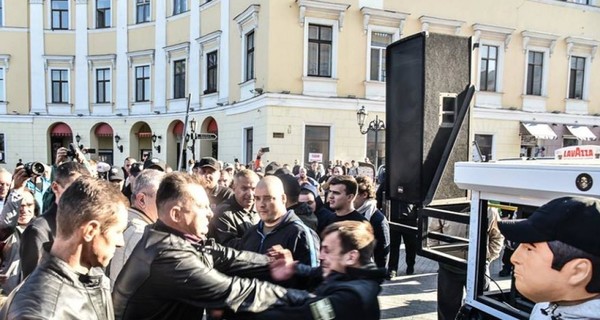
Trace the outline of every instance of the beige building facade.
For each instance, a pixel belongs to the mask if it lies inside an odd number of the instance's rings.
[[[576,144],[596,144],[600,131],[600,70],[597,51],[600,44],[600,9],[598,0],[559,1],[555,0],[461,0],[455,1],[341,0],[0,0],[0,165],[12,168],[19,160],[52,162],[55,149],[73,142],[94,151],[89,157],[120,165],[128,155],[138,159],[149,155],[160,158],[176,168],[183,147],[183,160],[211,155],[227,162],[250,162],[260,147],[271,147],[263,161],[293,162],[314,159],[327,161],[375,158],[375,134],[361,135],[355,114],[363,105],[369,111],[368,122],[378,116],[385,119],[385,46],[404,37],[423,31],[473,37],[472,80],[477,89],[471,115],[471,135],[487,159],[550,155],[559,147]],[[384,157],[384,132],[379,133],[378,155]],[[211,138],[197,133],[216,134],[217,140],[189,138]],[[190,135],[192,118],[197,123],[194,134]],[[185,125],[189,96],[189,116]]]

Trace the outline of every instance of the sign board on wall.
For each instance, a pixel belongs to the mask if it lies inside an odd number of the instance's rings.
[[[321,162],[323,161],[323,154],[321,153],[309,153],[309,161],[312,162],[314,161]]]

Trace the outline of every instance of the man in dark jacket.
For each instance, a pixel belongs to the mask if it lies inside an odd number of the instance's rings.
[[[74,181],[81,176],[90,176],[89,172],[82,164],[73,161],[61,163],[55,170],[54,180],[50,186],[55,196],[55,202],[39,217],[33,220],[30,224],[24,231],[22,235],[20,250],[22,277],[24,279],[35,269],[43,253],[43,244],[52,242],[56,234],[56,228],[57,206],[62,194],[71,184]]]
[[[299,184],[297,179],[291,175],[279,171],[276,175],[282,182],[286,198],[285,206],[288,211],[293,210],[296,215],[304,222],[304,224],[316,232],[318,224],[318,220],[316,216],[308,205],[302,202],[299,202],[299,197],[301,190],[300,184]]]
[[[206,193],[208,196],[212,210],[215,211],[218,205],[219,205],[229,198],[233,197],[233,192],[230,188],[219,185],[218,182],[220,175],[221,168],[217,160],[211,157],[204,157],[194,166],[200,178],[205,181],[204,186]]]
[[[123,233],[127,223],[127,201],[120,191],[111,187],[107,181],[95,179],[91,177],[81,177],[70,185],[61,196],[56,216],[58,228],[55,240],[49,253],[45,253],[40,264],[21,286],[14,290],[0,313],[1,319],[114,319],[113,307],[111,303],[109,281],[104,275],[102,269],[107,266],[114,253],[117,246],[123,246]]]
[[[284,319],[288,320],[301,319],[358,319],[371,320],[380,319],[380,310],[377,297],[381,289],[381,285],[386,273],[385,269],[377,268],[371,261],[375,244],[372,228],[368,222],[348,221],[333,223],[324,230],[320,256],[321,264],[320,268],[313,268],[294,262],[290,253],[285,250],[271,253],[278,258],[272,265],[272,276],[278,280],[286,280],[292,277],[299,279],[315,289],[311,292],[316,295],[300,306],[275,308],[257,315],[250,315],[251,319]]]
[[[249,252],[242,252],[216,244],[205,237],[208,231],[208,221],[212,215],[208,198],[199,180],[194,176],[179,172],[173,172],[166,175],[159,187],[156,198],[159,218],[155,224],[145,229],[143,236],[129,258],[118,277],[113,290],[113,298],[116,319],[200,319],[204,308],[215,308],[237,311],[261,312],[272,306],[304,301],[306,293],[281,287],[254,279],[247,279],[238,277],[268,277],[268,257]]]
[[[312,184],[306,183],[301,185],[301,189],[298,201],[304,203],[310,207],[313,213],[317,218],[317,234],[320,234],[324,229],[331,219],[333,219],[334,213],[326,208],[316,188]]]
[[[255,189],[259,179],[258,175],[253,171],[248,169],[244,169],[235,174],[233,186],[235,196],[227,200],[216,208],[215,215],[211,220],[209,224],[209,237],[214,238],[216,242],[222,245],[234,248],[238,247],[240,241],[247,230],[260,221],[260,218],[254,207],[255,199],[254,200]]]
[[[257,186],[255,195],[256,201],[256,207],[261,220],[258,224],[250,228],[242,239],[240,249],[262,253],[267,253],[267,250],[276,245],[279,245],[291,251],[294,259],[306,264],[316,267],[318,263],[319,239],[316,232],[306,226],[294,212],[293,210],[286,210],[286,196],[281,180],[275,176],[267,176],[260,181]]]

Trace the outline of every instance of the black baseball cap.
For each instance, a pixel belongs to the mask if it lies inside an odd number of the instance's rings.
[[[198,165],[200,168],[209,167],[215,170],[215,171],[219,171],[220,170],[220,166],[218,162],[215,158],[209,157],[204,157],[199,161]]]
[[[551,201],[538,208],[533,214],[526,219],[498,221],[498,225],[501,232],[508,240],[520,243],[531,243],[555,241],[559,241],[600,258],[600,238],[598,234],[600,230],[600,200],[586,197],[562,197]]]
[[[272,161],[274,162],[270,162],[265,168],[265,175],[275,175],[277,170],[281,168],[281,167],[278,162]]]

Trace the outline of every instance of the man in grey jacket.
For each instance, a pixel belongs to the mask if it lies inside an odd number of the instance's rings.
[[[537,209],[528,219],[502,221],[498,223],[500,230],[508,240],[520,243],[511,258],[514,268],[515,285],[518,291],[526,297],[536,303],[529,318],[538,320],[573,319],[600,319],[600,238],[597,233],[600,228],[600,199],[577,197],[562,197],[551,201]]]

